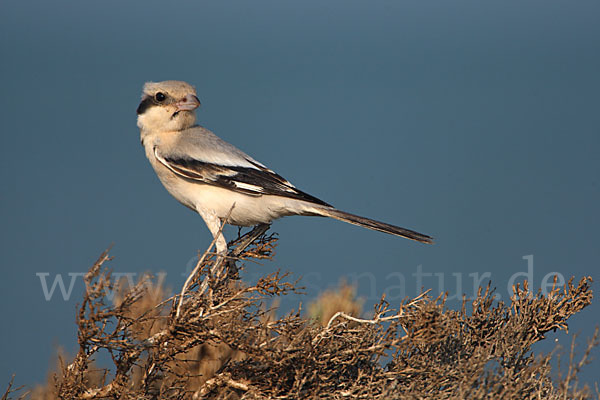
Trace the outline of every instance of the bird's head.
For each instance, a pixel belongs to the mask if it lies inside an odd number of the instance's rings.
[[[137,124],[140,129],[150,131],[177,131],[189,128],[195,123],[195,109],[200,106],[200,102],[197,98],[195,88],[191,85],[182,81],[164,81],[162,82],[148,82],[144,85],[142,95],[141,101],[137,109]]]

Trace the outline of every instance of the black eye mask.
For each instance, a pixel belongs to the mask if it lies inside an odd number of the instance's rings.
[[[172,101],[169,101],[169,97],[160,92],[153,96],[145,94],[137,109],[137,115],[142,115],[145,111],[154,106],[169,104]],[[158,95],[162,95],[163,100],[159,102],[160,96]]]

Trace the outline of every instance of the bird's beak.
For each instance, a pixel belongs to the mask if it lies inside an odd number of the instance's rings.
[[[177,107],[177,111],[190,111],[194,110],[200,106],[201,104],[199,100],[196,96],[192,94],[187,94],[185,98],[175,104]]]

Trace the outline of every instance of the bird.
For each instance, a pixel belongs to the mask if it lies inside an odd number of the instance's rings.
[[[140,103],[137,109],[137,125],[140,130],[140,138],[147,157],[162,184],[175,199],[201,216],[213,236],[217,254],[224,255],[227,251],[227,244],[221,228],[224,223],[242,227],[269,224],[278,218],[295,215],[328,217],[363,227],[429,244],[433,243],[432,237],[412,230],[341,211],[324,201],[297,188],[287,180],[255,159],[196,123],[196,109],[201,105],[194,86],[182,81],[169,80],[160,82],[148,82],[144,84]]]

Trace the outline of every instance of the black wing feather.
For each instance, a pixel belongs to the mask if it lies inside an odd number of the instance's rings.
[[[255,168],[236,166],[226,166],[214,164],[188,158],[160,157],[157,153],[157,158],[171,170],[184,178],[211,184],[250,195],[259,196],[264,194],[281,196],[306,201],[325,206],[330,206],[329,204],[296,188],[288,181],[274,172],[252,161],[248,160]]]

